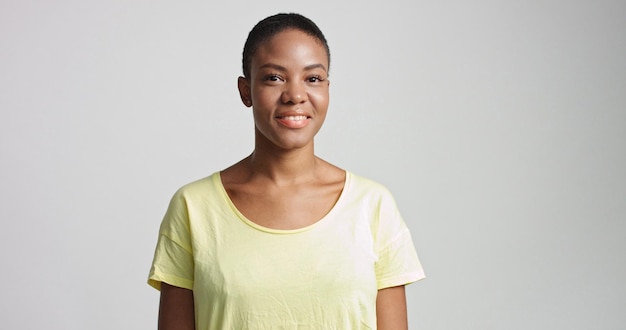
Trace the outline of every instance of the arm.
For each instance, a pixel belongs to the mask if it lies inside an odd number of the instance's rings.
[[[400,286],[385,288],[378,291],[376,303],[377,327],[380,330],[391,330],[408,329],[407,313],[406,304],[405,289],[404,285]]]
[[[165,283],[161,283],[161,290],[159,311],[158,324],[158,330],[195,330],[195,325],[193,292],[190,290],[170,285]]]

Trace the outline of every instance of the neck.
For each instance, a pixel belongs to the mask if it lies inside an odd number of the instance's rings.
[[[318,160],[314,153],[313,143],[301,148],[289,150],[284,150],[276,148],[268,148],[264,145],[256,144],[254,152],[248,157],[247,162],[253,175],[263,177],[272,181],[278,184],[292,184],[310,180],[315,177],[316,169],[318,165]]]

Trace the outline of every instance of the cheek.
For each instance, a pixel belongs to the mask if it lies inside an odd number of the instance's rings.
[[[257,88],[252,90],[252,100],[258,104],[261,104],[274,103],[276,99],[276,94],[277,94],[275,90],[270,88]]]
[[[316,91],[310,94],[310,96],[312,103],[314,103],[318,111],[326,111],[329,104],[329,93],[328,89],[324,89],[326,90],[322,90]]]

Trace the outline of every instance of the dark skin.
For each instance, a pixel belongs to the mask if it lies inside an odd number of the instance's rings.
[[[170,285],[166,283],[161,283],[161,289],[158,324],[158,330],[195,330],[194,305],[193,292],[190,290]]]
[[[240,77],[237,82],[242,102],[248,107],[252,107],[255,123],[255,150],[251,155],[221,172],[222,182],[230,198],[241,213],[256,224],[273,229],[294,229],[308,226],[322,219],[332,208],[341,194],[345,180],[345,171],[315,156],[314,151],[314,137],[322,125],[328,106],[328,57],[325,49],[319,41],[298,30],[285,30],[259,47],[252,60],[250,77]],[[194,329],[194,304],[192,291],[162,283],[159,319],[159,330],[185,330]],[[377,329],[408,329],[405,292],[404,285],[378,290],[376,303]]]

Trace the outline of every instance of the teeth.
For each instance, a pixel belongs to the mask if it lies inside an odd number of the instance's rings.
[[[301,115],[297,116],[285,116],[281,118],[285,120],[295,121],[299,121],[306,120],[307,118],[307,116]]]

